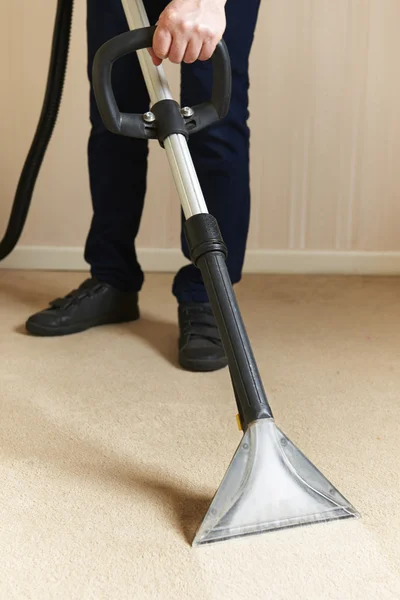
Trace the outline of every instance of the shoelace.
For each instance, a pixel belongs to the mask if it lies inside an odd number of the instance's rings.
[[[91,279],[87,279],[79,288],[73,290],[63,297],[58,298],[50,302],[50,307],[56,309],[64,310],[68,308],[73,304],[79,303],[82,299],[93,296],[100,288],[103,284],[95,282]]]
[[[206,339],[215,344],[221,345],[221,338],[218,329],[211,307],[190,306],[183,309],[183,334],[189,336],[193,339]]]

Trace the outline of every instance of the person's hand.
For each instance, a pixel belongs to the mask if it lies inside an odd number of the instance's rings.
[[[150,51],[155,65],[160,65],[163,60],[168,58],[172,63],[192,63],[197,60],[207,61],[212,55],[217,45],[222,38],[226,26],[225,7],[226,0],[172,0],[161,14],[159,18],[153,40],[153,46]]]

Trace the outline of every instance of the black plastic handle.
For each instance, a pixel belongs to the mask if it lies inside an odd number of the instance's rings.
[[[152,26],[129,31],[114,37],[101,46],[95,55],[92,72],[93,88],[100,115],[106,128],[114,133],[125,136],[143,139],[157,139],[157,123],[146,123],[141,114],[127,113],[120,113],[112,87],[112,69],[115,62],[126,55],[147,48],[151,48],[156,27]],[[193,115],[184,120],[187,132],[191,134],[205,128],[214,122],[225,117],[229,109],[231,93],[231,71],[229,54],[225,43],[222,39],[217,46],[212,57],[213,71],[213,85],[211,101],[193,106]]]

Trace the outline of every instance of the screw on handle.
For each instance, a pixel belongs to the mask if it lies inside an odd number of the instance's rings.
[[[157,139],[157,122],[144,119],[142,114],[128,113],[121,113],[117,104],[112,87],[112,70],[115,62],[128,54],[152,47],[153,38],[156,27],[152,26],[129,31],[112,38],[100,47],[95,56],[93,66],[93,88],[100,115],[106,128],[113,133],[125,136],[142,139]],[[221,40],[217,46],[212,58],[213,70],[213,85],[211,101],[194,106],[186,115],[182,114],[185,120],[184,125],[188,134],[194,133],[225,117],[229,109],[231,93],[231,71],[229,55],[225,42]]]

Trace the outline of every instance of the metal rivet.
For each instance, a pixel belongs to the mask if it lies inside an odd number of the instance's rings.
[[[151,123],[155,121],[155,115],[151,112],[147,112],[143,114],[143,120],[147,123]]]
[[[181,114],[184,118],[188,118],[193,116],[194,112],[192,108],[190,107],[183,107],[181,110]]]
[[[250,446],[246,443],[243,444],[243,449],[247,450],[249,447]]]
[[[281,445],[283,446],[287,446],[287,440],[284,438],[282,438],[281,441]]]

